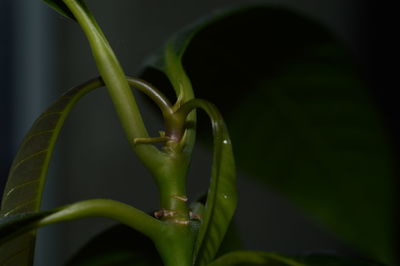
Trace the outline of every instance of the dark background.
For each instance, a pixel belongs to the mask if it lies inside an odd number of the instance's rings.
[[[63,91],[97,75],[88,45],[79,27],[47,8],[40,0],[0,0],[0,126],[0,181],[2,186],[5,182],[8,169],[19,142],[35,118]],[[81,100],[66,121],[50,171],[43,204],[45,209],[84,199],[95,198],[111,198],[125,202],[147,211],[157,210],[158,198],[155,186],[128,146],[105,90],[99,90]],[[314,0],[257,1],[287,6],[319,20],[338,35],[349,47],[358,59],[364,76],[374,91],[394,140],[395,150],[398,156],[400,128],[397,119],[399,114],[397,100],[397,43],[393,43],[397,30],[395,7],[391,2],[338,0],[322,1]],[[88,4],[92,9],[128,75],[137,75],[142,62],[172,34],[189,22],[215,9],[250,2],[237,0],[169,1],[121,0],[117,1],[97,0],[87,0]],[[322,250],[334,250],[346,253],[353,252],[345,245],[273,190],[267,190],[241,173],[239,179],[240,201],[236,219],[246,248],[291,253]],[[90,237],[112,222],[101,219],[93,219],[56,225],[40,230],[36,265],[59,265]],[[205,148],[197,144],[188,190],[192,196],[198,195],[206,187],[210,158]],[[157,121],[153,111],[143,106],[146,121]],[[158,130],[157,124],[150,129]]]

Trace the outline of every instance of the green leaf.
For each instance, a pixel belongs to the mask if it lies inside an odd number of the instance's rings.
[[[234,221],[232,221],[229,226],[219,247],[218,251],[215,256],[216,257],[222,256],[223,254],[237,250],[240,250],[244,248],[238,229]],[[204,205],[206,198],[206,194],[198,201],[191,203],[191,212],[196,215],[200,217],[204,216]],[[198,230],[201,223],[197,223],[193,219],[191,224],[196,235],[198,234]]]
[[[118,224],[108,229],[91,239],[67,264],[71,266],[107,266],[105,265],[120,266],[135,265],[152,266],[163,265],[160,257],[152,242],[147,237],[131,228],[121,224]]]
[[[35,233],[33,229],[37,228],[37,221],[53,213],[47,210],[46,212],[17,214],[13,216],[0,219],[0,265],[13,265],[17,266],[29,265],[29,266],[33,264],[33,252]]]
[[[100,217],[111,218],[137,230],[153,240],[159,237],[163,231],[163,225],[160,221],[129,205],[116,201],[104,199],[92,199],[78,202],[48,211],[18,214],[0,219],[0,233],[1,265],[27,265],[31,265],[31,246],[28,245],[34,237],[33,229],[59,222],[91,217]],[[10,246],[10,243],[22,246],[14,247]],[[20,242],[22,239],[29,240],[27,243]],[[12,242],[16,238],[18,242]],[[15,253],[16,249],[20,252]]]
[[[383,266],[382,264],[361,259],[350,258],[328,255],[312,255],[300,257],[290,256],[286,256],[274,253],[261,252],[255,251],[236,251],[227,254],[210,263],[208,266],[237,266],[241,265],[246,266],[256,265],[275,266],[322,266],[320,265],[329,266]]]
[[[13,215],[35,212],[39,210],[46,176],[51,156],[58,136],[64,122],[71,109],[80,98],[87,93],[92,90],[103,85],[102,81],[97,78],[70,90],[63,95],[42,114],[38,118],[34,123],[22,142],[12,164],[2,199],[1,217],[7,217]],[[31,232],[18,238],[14,239],[0,248],[0,264],[7,260],[13,255],[12,259],[18,260],[20,266],[31,264],[34,247],[35,233]]]
[[[203,213],[202,222],[200,226],[195,245],[194,255],[196,259],[196,265],[206,265],[214,258],[223,240],[235,210],[237,202],[236,179],[235,166],[231,142],[226,126],[219,112],[213,104],[203,100],[194,99],[181,106],[178,112],[188,113],[195,108],[199,108],[204,110],[210,118],[212,126],[214,145],[212,169],[210,184]]]
[[[62,15],[66,17],[75,21],[76,21],[76,19],[72,13],[62,0],[43,0],[43,1]]]
[[[3,195],[0,217],[7,217],[20,214],[37,212],[39,210],[47,172],[54,147],[65,120],[72,109],[79,99],[94,89],[100,87],[104,86],[102,78],[95,78],[75,88],[69,90],[55,102],[42,114],[36,120],[29,131],[24,138],[16,155],[12,164],[6,185]],[[18,265],[30,265],[33,257],[34,244],[35,238],[35,231],[14,239],[0,247],[0,263],[9,257],[15,255],[13,259],[18,260]],[[150,94],[147,88],[141,81],[134,78],[127,77],[128,83],[146,94]],[[23,259],[26,263],[21,263]]]
[[[215,257],[217,258],[229,252],[233,252],[234,251],[243,249],[244,247],[242,243],[240,235],[236,225],[235,222],[231,222],[226,232],[223,240],[221,244]]]
[[[69,113],[78,100],[87,93],[96,88],[103,86],[101,79],[96,78],[68,91],[63,95],[40,115],[36,120],[29,131],[24,138],[14,159],[10,170],[2,201],[1,216],[5,217],[16,214],[21,213],[37,211],[39,209],[45,178],[53,149],[64,122]]]
[[[189,77],[198,97],[207,99],[216,104],[225,118],[231,132],[237,163],[240,170],[277,189],[315,217],[315,219],[362,252],[385,262],[394,262],[395,211],[394,202],[394,162],[388,137],[370,90],[359,73],[354,58],[343,44],[326,28],[304,16],[280,7],[268,6],[254,6],[215,15],[177,34],[169,44],[182,61],[183,67]],[[159,88],[168,87],[165,78],[159,70],[172,77],[166,70],[165,55],[144,71],[143,76]],[[202,122],[198,120],[198,127],[202,129]]]

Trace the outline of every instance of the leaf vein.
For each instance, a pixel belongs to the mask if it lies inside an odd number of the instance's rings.
[[[47,112],[41,115],[35,122],[36,123],[37,123],[47,117],[51,115],[58,114],[63,114],[63,112],[61,111],[57,112]]]
[[[12,176],[17,169],[24,163],[29,160],[37,156],[47,152],[50,149],[46,148],[48,149],[44,149],[28,156],[21,160],[12,167],[12,171],[10,172],[10,176]]]
[[[16,212],[20,209],[26,206],[27,205],[31,204],[33,202],[37,201],[37,199],[33,197],[26,201],[22,203],[8,211],[2,216],[5,217],[6,217]]]
[[[44,134],[54,132],[54,129],[50,130],[47,130],[38,132],[34,134],[28,135],[23,141],[21,145],[22,148],[28,141],[29,141],[33,138]]]
[[[6,193],[5,197],[7,198],[14,192],[24,187],[33,183],[39,182],[41,180],[37,179],[35,179],[15,186]]]

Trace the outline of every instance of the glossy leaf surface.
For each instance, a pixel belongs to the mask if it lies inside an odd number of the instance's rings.
[[[173,40],[176,53],[181,55],[184,68],[190,79],[198,97],[209,100],[218,106],[229,127],[235,149],[236,160],[240,170],[276,188],[298,205],[310,213],[323,225],[364,253],[386,262],[394,261],[394,166],[389,140],[370,90],[359,73],[354,58],[343,44],[326,28],[306,17],[281,7],[259,6],[216,15],[179,33]],[[144,77],[160,88],[168,86],[163,75],[153,69],[166,70],[159,61],[144,71]],[[197,131],[201,134],[203,127],[200,120]]]
[[[72,266],[80,265],[81,266],[104,266],[108,265],[117,266],[135,265],[146,266],[163,266],[162,262],[158,253],[150,239],[129,227],[120,224],[109,228],[92,239],[66,264]]]
[[[277,266],[330,266],[384,266],[381,264],[365,260],[341,257],[337,257],[330,255],[311,255],[302,257],[286,256],[274,253],[261,252],[255,251],[236,251],[227,254],[210,263],[209,266],[250,266],[254,265]]]
[[[44,112],[34,123],[22,142],[12,164],[3,197],[1,211],[1,217],[6,217],[14,215],[35,212],[39,210],[46,176],[52,153],[58,136],[64,122],[71,109],[80,98],[87,93],[103,84],[100,79],[94,79],[80,86],[70,90],[61,97]],[[34,247],[35,234],[32,232],[15,239],[0,247],[0,265],[11,256],[17,261],[20,266],[31,264]]]

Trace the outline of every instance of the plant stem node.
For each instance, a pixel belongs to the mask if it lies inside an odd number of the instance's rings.
[[[179,200],[183,202],[187,202],[188,200],[188,198],[187,197],[183,195],[184,196],[175,195],[171,196],[175,199]]]
[[[154,212],[154,216],[159,219],[160,219],[164,217],[171,217],[175,216],[177,212],[175,211],[163,209],[159,210]]]

